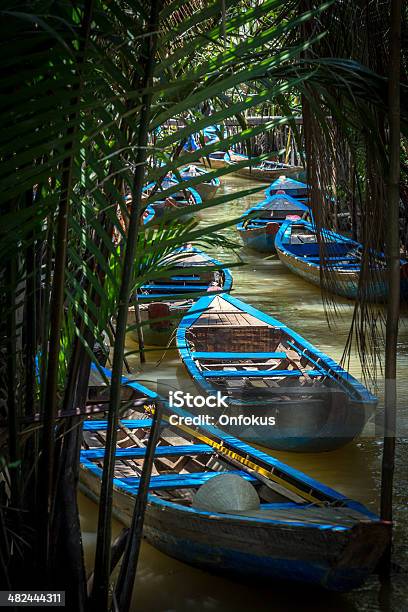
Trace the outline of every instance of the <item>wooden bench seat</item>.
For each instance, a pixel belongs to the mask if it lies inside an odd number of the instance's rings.
[[[214,378],[221,377],[225,378],[258,377],[260,378],[265,377],[298,376],[322,376],[323,374],[318,370],[308,370],[304,372],[297,370],[279,370],[274,370],[222,370],[203,371],[202,373],[205,378]]]
[[[206,444],[185,444],[187,445],[173,446],[157,446],[155,452],[155,457],[173,457],[189,455],[208,454],[214,453],[214,449],[210,446]],[[118,448],[114,456],[118,459],[136,459],[143,458],[146,453],[146,447],[140,448],[133,447],[131,448]],[[104,457],[105,449],[101,448],[83,451],[81,451],[81,457],[90,460],[102,459]]]
[[[225,359],[232,360],[255,359],[286,359],[286,352],[217,352],[200,352],[192,352],[191,355],[193,359],[206,360],[212,360]]]
[[[224,474],[235,474],[240,476],[252,483],[258,482],[256,478],[240,470],[233,470],[231,471],[197,472],[189,474],[169,474],[154,476],[150,478],[149,490],[161,490],[183,488],[193,488],[198,487],[205,483],[212,478]],[[129,477],[125,478],[114,479],[126,485],[133,490],[137,491],[140,481],[140,477]]]

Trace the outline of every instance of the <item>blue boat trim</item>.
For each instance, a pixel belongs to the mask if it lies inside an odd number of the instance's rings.
[[[196,429],[205,434],[210,434],[221,440],[227,448],[238,450],[242,455],[256,459],[266,468],[272,472],[276,470],[281,473],[299,483],[303,483],[333,501],[341,502],[345,506],[356,509],[367,515],[370,518],[379,518],[357,501],[351,500],[339,492],[307,475],[299,470],[288,465],[239,439],[224,432],[218,428],[212,425],[207,425]],[[145,394],[149,398],[153,400],[159,398],[158,394],[137,382],[129,380],[126,376],[122,376],[122,384],[123,384]],[[183,417],[191,415],[183,409],[172,406],[171,412]],[[111,379],[111,371],[101,366],[97,368],[93,363],[92,368],[102,370],[107,378]],[[102,470],[86,460],[87,464],[94,469],[99,470],[97,475],[101,476]],[[150,419],[146,419],[145,423],[149,424]],[[233,300],[232,296],[225,296]],[[85,420],[84,424],[90,422]],[[211,296],[207,299],[211,300]]]
[[[256,516],[247,517],[243,515],[203,510],[199,508],[186,506],[165,500],[149,492],[148,498],[150,502],[159,506],[175,508],[180,511],[195,514],[212,519],[237,520],[246,523],[259,523],[280,525],[285,524],[299,527],[337,531],[351,531],[351,527],[335,525],[328,523],[313,523],[287,519],[282,520]],[[174,488],[185,488],[198,487],[214,477],[228,473],[236,474],[253,483],[257,482],[256,478],[241,470],[233,470],[226,472],[207,472],[182,475],[175,475],[151,476],[149,490],[162,490]],[[133,496],[137,492],[140,479],[136,477],[131,478],[114,478],[114,486]],[[87,458],[80,463],[98,478],[102,478],[102,469],[92,463]],[[368,516],[366,509],[363,505],[359,511]],[[374,519],[370,516],[372,520],[380,522],[379,518],[374,515]]]
[[[189,488],[198,487],[207,482],[216,476],[225,475],[226,471],[206,471],[204,472],[196,472],[185,474],[168,474],[151,476],[149,486],[149,490],[159,490],[181,488]],[[128,487],[137,490],[140,483],[140,477],[126,477],[117,479]],[[227,473],[237,475],[252,483],[257,483],[258,481],[255,477],[242,470],[232,470]]]
[[[120,424],[129,429],[140,429],[142,426],[147,428],[152,426],[152,419],[141,419],[137,420],[127,419],[121,419]],[[108,425],[106,420],[90,420],[88,421],[84,421],[83,425],[83,429],[87,431],[100,431],[107,430]]]

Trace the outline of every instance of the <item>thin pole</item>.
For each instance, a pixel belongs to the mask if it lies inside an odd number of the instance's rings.
[[[159,436],[161,426],[162,404],[158,401],[155,406],[152,428],[151,428],[141,475],[130,531],[116,587],[116,596],[121,612],[127,612],[130,608],[131,601],[137,568],[145,514],[146,510],[149,486],[156,447]]]
[[[148,92],[142,95],[142,104],[137,142],[136,168],[132,188],[132,205],[127,235],[118,305],[118,310],[113,357],[107,432],[100,497],[94,576],[94,580],[90,603],[90,609],[98,612],[107,609],[110,572],[112,507],[113,503],[113,483],[118,422],[121,397],[121,387],[122,369],[127,323],[128,309],[135,256],[138,238],[139,222],[141,211],[141,196],[144,179],[148,139],[148,131],[152,93]],[[145,40],[144,56],[145,64],[141,88],[146,89],[151,85],[155,63],[159,15],[162,4],[162,0],[152,0],[150,16],[147,29],[148,35]]]
[[[388,97],[389,107],[388,119],[389,125],[389,172],[387,190],[387,230],[386,253],[388,261],[388,292],[386,331],[385,366],[385,402],[384,425],[384,443],[382,463],[381,498],[381,519],[391,522],[393,518],[393,485],[395,450],[397,389],[396,388],[396,369],[400,290],[399,216],[400,144],[400,97],[401,25],[401,0],[391,0],[390,53]],[[382,576],[386,577],[390,575],[392,538],[382,559],[381,570]]]
[[[135,320],[137,328],[137,332],[139,349],[140,361],[142,364],[146,362],[145,350],[144,339],[141,316],[140,311],[140,307],[137,293],[135,293],[132,298],[134,308],[135,316]]]

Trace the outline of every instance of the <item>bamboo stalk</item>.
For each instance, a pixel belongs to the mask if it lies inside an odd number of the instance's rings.
[[[41,473],[39,502],[40,506],[39,511],[40,523],[39,528],[41,553],[40,558],[47,572],[51,569],[49,561],[50,549],[50,525],[49,514],[52,502],[52,495],[54,475],[54,450],[55,446],[54,429],[57,410],[57,383],[58,379],[61,327],[63,315],[64,299],[65,268],[67,252],[68,219],[73,178],[74,145],[78,122],[74,121],[74,127],[68,128],[67,133],[71,138],[66,146],[67,155],[62,163],[61,194],[58,211],[57,224],[56,245],[58,249],[58,255],[55,259],[55,266],[51,294],[49,339],[46,378],[42,383],[45,387],[44,397],[43,450],[41,457]],[[76,87],[75,95],[72,100],[72,106],[77,108],[81,93],[83,74],[83,67],[90,34],[94,0],[88,0],[85,5],[78,56],[77,69],[78,81]],[[78,117],[78,109],[71,118]]]
[[[35,246],[34,233],[32,232],[29,238],[30,244],[27,246],[25,259],[26,263],[25,311],[24,314],[24,339],[25,349],[24,353],[25,361],[25,414],[30,415],[34,414],[35,372],[36,341],[36,323],[37,319],[36,310],[36,277],[35,254]],[[32,206],[33,196],[33,192],[30,188],[26,193],[26,207]]]
[[[14,507],[20,509],[20,467],[17,465],[20,457],[18,438],[19,431],[18,418],[18,404],[16,398],[17,354],[17,332],[16,309],[17,269],[17,261],[14,257],[6,264],[5,277],[7,289],[7,303],[6,326],[7,331],[6,342],[7,351],[6,360],[7,402],[8,434],[8,445],[9,461],[12,466],[9,470],[10,477],[11,497],[11,502]]]
[[[397,389],[396,388],[396,371],[400,292],[399,214],[400,145],[400,73],[401,51],[401,21],[402,5],[401,0],[391,0],[390,56],[388,94],[389,110],[388,116],[389,124],[389,171],[387,191],[387,233],[386,254],[388,261],[388,287],[389,293],[387,305],[385,363],[384,438],[382,465],[381,496],[381,518],[392,523],[393,517],[393,485],[395,450]],[[391,567],[391,557],[392,537],[382,559],[381,572],[384,577],[389,576]]]
[[[129,528],[123,528],[115,540],[112,544],[111,553],[111,568],[110,566],[111,573],[113,572],[120,560],[124,552],[129,532]],[[87,586],[88,593],[91,594],[93,586],[94,575],[95,574],[91,573],[88,579]]]
[[[153,463],[161,426],[161,420],[163,407],[161,402],[156,402],[153,418],[153,423],[151,428],[141,475],[137,497],[132,518],[132,522],[117,582],[115,591],[121,612],[127,612],[130,607],[136,574],[142,536],[143,527],[148,495],[149,486]]]
[[[151,93],[142,95],[142,106],[137,141],[136,166],[132,188],[132,204],[124,258],[123,270],[119,296],[119,302],[112,367],[111,387],[108,418],[108,428],[105,449],[103,473],[101,485],[93,591],[91,597],[91,608],[98,612],[107,608],[110,568],[111,544],[111,529],[113,482],[118,419],[121,395],[121,379],[128,311],[134,262],[138,235],[144,177],[144,168],[147,155],[148,133],[152,97]],[[159,16],[162,0],[152,0],[149,21],[146,28],[150,35],[146,37],[144,46],[145,60],[144,74],[141,85],[144,90],[151,82],[154,70]]]
[[[146,362],[145,349],[144,339],[142,325],[139,302],[137,293],[136,292],[132,299],[135,315],[135,320],[137,327],[137,331],[139,350],[140,360],[141,364]]]

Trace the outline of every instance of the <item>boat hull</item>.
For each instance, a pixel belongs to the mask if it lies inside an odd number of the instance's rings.
[[[275,180],[280,177],[283,173],[287,176],[292,177],[297,177],[303,172],[303,168],[300,166],[294,166],[292,167],[278,168],[275,170],[262,170],[258,168],[254,167],[246,167],[238,169],[235,172],[238,176],[262,182],[271,182]]]
[[[149,320],[148,310],[142,306],[140,309],[141,320],[143,325],[142,329],[143,333],[144,344],[164,348],[168,346],[173,334],[174,334],[172,345],[175,341],[175,333],[182,318],[186,313],[191,304],[186,306],[185,302],[178,308],[173,306],[171,314],[173,318],[170,321],[156,322]],[[138,342],[138,338],[137,331],[135,330],[130,332],[130,336],[133,341]],[[130,321],[135,322],[134,308],[132,306],[129,310]]]
[[[346,298],[354,300],[357,298],[359,289],[359,271],[350,271],[352,272],[331,270],[330,275],[330,280],[324,287],[326,290]],[[276,250],[280,260],[285,267],[305,280],[319,287],[322,285],[322,281],[320,271],[320,267],[311,265],[307,262],[297,258],[277,247]],[[376,277],[371,279],[367,288],[367,294],[368,300],[382,302],[386,301],[388,292],[386,274],[377,271]]]
[[[276,253],[275,242],[275,237],[280,225],[276,223],[267,223],[264,227],[251,229],[247,229],[241,223],[238,228],[238,232],[245,246],[262,253]]]
[[[348,444],[361,433],[367,421],[373,415],[373,407],[371,403],[353,402],[343,394],[333,394],[323,403],[317,399],[315,402],[299,400],[273,403],[269,401],[265,406],[259,405],[252,407],[248,405],[229,405],[227,412],[228,420],[224,418],[224,412],[209,411],[216,425],[228,434],[250,443],[274,450],[294,452],[328,452],[336,450]],[[198,383],[196,387],[202,391],[202,386]],[[275,426],[266,426],[273,421]]]
[[[200,158],[199,161],[206,168],[212,169],[223,168],[227,166],[227,162],[224,158],[212,157],[210,154],[209,158]]]
[[[294,582],[318,586],[332,591],[345,592],[360,586],[374,570],[378,559],[388,542],[388,531],[383,523],[363,522],[349,529],[340,529],[292,523],[283,524],[279,521],[266,523],[261,520],[234,520],[207,512],[195,512],[191,508],[176,507],[150,495],[147,506],[144,523],[144,536],[157,549],[178,560],[219,574],[228,574],[240,579],[267,578],[278,581]],[[113,513],[125,525],[130,527],[135,498],[114,485]],[[81,491],[95,501],[99,500],[100,480],[87,469],[81,469]]]
[[[203,201],[206,201],[212,199],[215,195],[219,187],[219,182],[218,184],[214,184],[211,182],[205,182],[207,183],[202,183],[195,186],[196,191],[197,190],[201,197]]]
[[[209,395],[214,395],[218,389],[227,397],[225,406],[210,411],[215,424],[232,436],[273,449],[300,452],[319,452],[337,450],[359,435],[376,408],[377,399],[330,358],[282,323],[231,296],[226,295],[217,298],[219,306],[212,311],[210,306],[214,298],[204,296],[196,305],[197,314],[188,313],[179,326],[177,333],[177,345],[182,359],[197,388]],[[309,365],[304,364],[304,375],[300,370],[298,379],[279,364],[269,369],[256,370],[248,374],[251,367],[249,360],[266,358],[273,359],[286,359],[288,350],[308,361]],[[224,325],[214,321],[210,316],[224,318]],[[222,361],[215,370],[210,361],[215,359]],[[300,382],[302,377],[310,378],[306,387]],[[243,343],[249,344],[250,348],[242,350]],[[279,345],[281,353],[274,353]],[[265,367],[263,362],[254,366]],[[194,336],[194,345],[189,341]],[[272,383],[270,387],[263,379]]]

